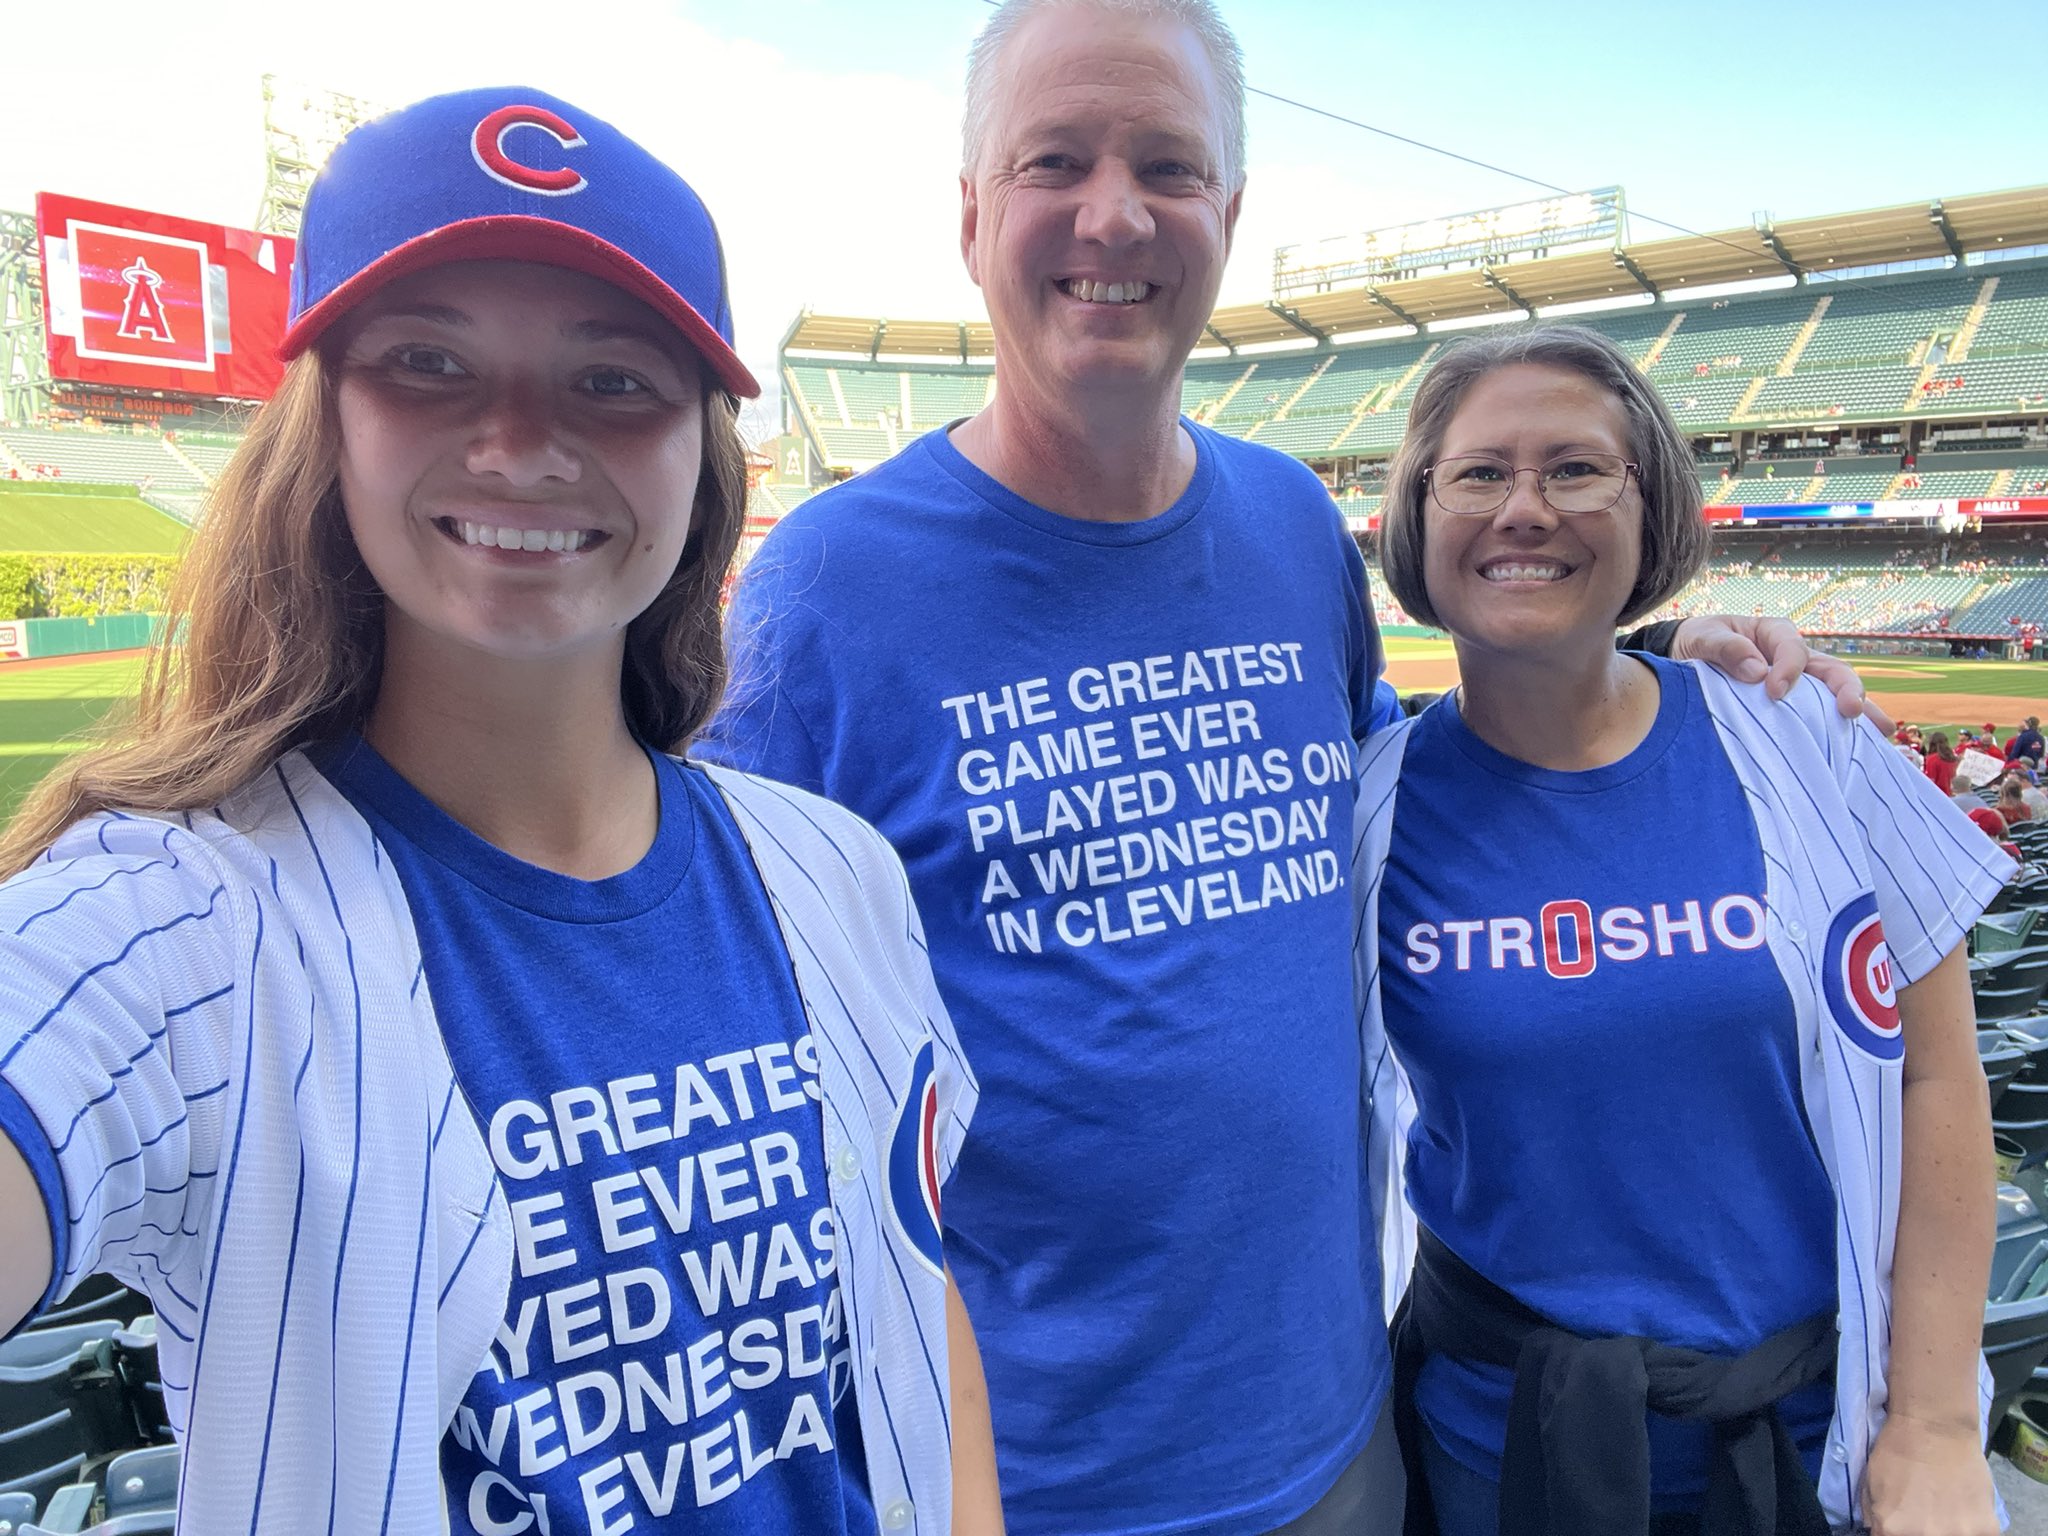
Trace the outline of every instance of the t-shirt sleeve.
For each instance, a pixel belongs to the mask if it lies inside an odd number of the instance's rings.
[[[0,1124],[34,1172],[51,1227],[54,1275],[40,1306],[49,1306],[87,1273],[108,1272],[153,1295],[187,1257],[217,1172],[222,1093],[227,1084],[227,1046],[238,998],[235,977],[238,894],[196,836],[161,822],[99,816],[70,830],[45,859],[0,887]]]
[[[902,978],[934,1044],[934,1072],[938,1090],[938,1174],[941,1186],[949,1179],[959,1159],[979,1096],[979,1085],[960,1042],[932,970],[927,938],[906,873],[895,852],[878,833],[872,833],[894,877],[901,935]]]
[[[691,750],[705,760],[825,794],[826,761],[798,696],[817,681],[806,669],[822,665],[820,622],[806,596],[817,575],[816,544],[795,527],[772,534],[738,582],[727,619],[729,674],[725,702]]]
[[[1823,687],[1808,679],[1802,712],[1822,731],[1822,743],[1867,851],[1874,890],[1889,949],[1901,981],[1908,984],[1926,975],[1965,939],[1971,927],[2016,870],[2015,863],[1988,838],[1925,775],[1909,764],[1866,718],[1844,719]]]
[[[1362,555],[1347,531],[1342,533],[1342,548],[1350,594],[1347,642],[1349,661],[1348,687],[1352,703],[1352,733],[1354,741],[1362,743],[1373,729],[1401,716],[1397,693],[1383,680],[1384,654],[1373,611],[1369,582]]]

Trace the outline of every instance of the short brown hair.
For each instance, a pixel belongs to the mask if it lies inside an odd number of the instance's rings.
[[[1504,334],[1472,338],[1454,345],[1428,372],[1412,403],[1406,435],[1391,464],[1380,529],[1380,564],[1388,587],[1403,609],[1419,623],[1442,628],[1428,599],[1424,577],[1425,470],[1435,461],[1450,423],[1470,388],[1489,373],[1518,363],[1563,368],[1585,376],[1617,398],[1627,419],[1629,456],[1637,463],[1643,510],[1641,565],[1616,627],[1658,607],[1682,590],[1704,566],[1709,548],[1703,496],[1690,446],[1660,395],[1612,339],[1582,326],[1541,325]]]

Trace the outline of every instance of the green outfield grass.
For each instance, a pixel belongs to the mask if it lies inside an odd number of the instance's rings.
[[[1385,652],[1389,659],[1438,659],[1451,657],[1455,652],[1449,639],[1402,637],[1385,637],[1383,643]]]
[[[1893,694],[1971,693],[2013,698],[2040,706],[2048,699],[2048,664],[1849,655],[1844,657],[1869,679],[1873,690]],[[2048,708],[2032,707],[2018,713],[2048,714]]]
[[[129,657],[111,661],[88,659],[66,666],[17,669],[0,664],[0,821],[10,814],[22,795],[76,745],[76,736],[99,720],[113,704],[132,695],[140,679],[141,659]],[[2013,705],[1994,722],[2004,730],[2012,730],[2027,713],[2048,717],[2048,664],[1954,661],[1898,657],[1852,656],[1876,694],[1972,694],[2013,699]],[[1399,637],[1386,640],[1387,657],[1393,662],[1449,659],[1454,653],[1447,640]],[[1954,730],[1955,721],[1919,719],[1924,726]],[[1982,726],[1982,718],[1963,723]]]
[[[191,532],[186,526],[133,497],[49,494],[10,485],[0,485],[0,553],[175,554],[182,550]]]
[[[133,695],[139,683],[141,662],[136,656],[115,660],[89,660],[63,667],[16,669],[0,665],[0,821],[11,815],[20,798],[75,746],[78,734],[92,726],[117,702]]]

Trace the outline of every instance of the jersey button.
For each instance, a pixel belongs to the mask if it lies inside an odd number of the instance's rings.
[[[1805,939],[1805,931],[1802,925],[1795,920],[1787,923],[1787,931],[1791,939],[1796,942]]]
[[[835,1178],[842,1182],[848,1182],[857,1177],[860,1169],[860,1159],[857,1150],[849,1145],[842,1145],[833,1161],[832,1171]]]
[[[885,1528],[892,1531],[903,1530],[910,1526],[914,1517],[914,1507],[909,1501],[900,1499],[890,1503],[883,1512],[882,1521]]]

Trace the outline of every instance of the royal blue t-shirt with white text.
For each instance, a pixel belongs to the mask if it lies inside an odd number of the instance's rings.
[[[442,1470],[456,1536],[514,1531],[874,1536],[824,1167],[816,1054],[785,947],[749,852],[719,793],[703,774],[650,752],[660,796],[658,836],[640,863],[613,878],[588,883],[534,867],[493,847],[442,813],[359,738],[320,753],[321,769],[366,818],[398,871],[420,940],[424,973],[460,1088],[485,1133],[513,1219],[516,1259],[505,1319],[442,1444]]]
[[[1729,1357],[1836,1305],[1833,1194],[1802,1109],[1793,1003],[1766,943],[1764,862],[1754,820],[1688,667],[1648,657],[1661,691],[1650,734],[1619,762],[1586,772],[1547,771],[1497,752],[1469,730],[1448,698],[1418,719],[1403,759],[1380,911],[1380,984],[1386,1027],[1418,1098],[1405,1169],[1419,1220],[1480,1274],[1565,1328],[1596,1336],[1638,1336]],[[1417,1406],[1445,1449],[1470,1468],[1497,1479],[1513,1376],[1506,1370],[1436,1356],[1423,1368]],[[1709,1429],[1650,1416],[1653,1487],[1661,1505],[1684,1506],[1705,1488]],[[1816,1472],[1834,1397],[1826,1380],[1787,1399],[1784,1417]]]
[[[1196,458],[1187,490],[1164,511],[1125,522],[1080,521],[1032,504],[971,464],[941,431],[791,513],[766,540],[736,595],[733,703],[707,734],[705,752],[834,798],[881,829],[904,860],[929,939],[935,976],[983,1087],[973,1132],[946,1195],[947,1248],[987,1369],[1006,1516],[1013,1536],[1259,1536],[1297,1517],[1327,1491],[1369,1433],[1391,1377],[1362,1172],[1359,1049],[1348,872],[1356,740],[1374,719],[1378,657],[1359,554],[1325,488],[1297,461],[1187,423]]]

